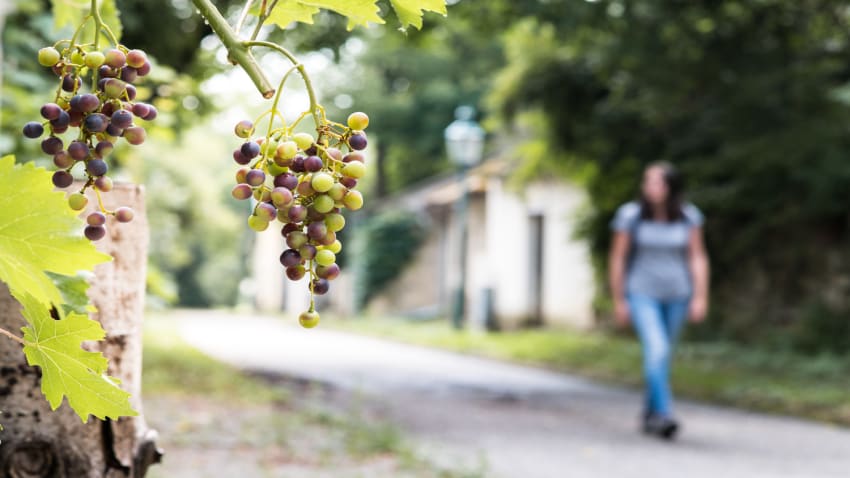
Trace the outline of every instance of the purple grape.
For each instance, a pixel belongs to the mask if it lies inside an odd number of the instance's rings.
[[[111,117],[116,110],[114,103],[110,102],[106,102],[101,109],[100,112],[108,117]]]
[[[328,279],[319,278],[312,281],[312,290],[314,294],[318,295],[322,295],[326,294],[329,290],[330,286]]]
[[[326,215],[317,211],[311,206],[309,207],[308,208],[308,214],[307,218],[312,221],[317,221],[322,222]]]
[[[295,266],[301,263],[301,256],[299,252],[293,249],[287,249],[281,254],[280,259],[281,264],[285,267],[290,267]]]
[[[86,116],[83,122],[83,126],[90,132],[96,133],[103,132],[107,129],[108,123],[108,118],[104,115],[100,113],[94,113]]]
[[[66,188],[70,186],[74,181],[74,177],[68,172],[63,170],[59,170],[54,173],[52,177],[52,181],[55,186],[59,188]]]
[[[236,163],[241,165],[245,165],[251,163],[251,159],[242,154],[241,149],[237,149],[233,151],[233,158]]]
[[[307,227],[307,232],[308,236],[312,239],[317,240],[324,238],[328,233],[327,226],[322,222],[312,222]]]
[[[291,161],[290,169],[294,172],[298,173],[302,173],[306,172],[304,164],[305,158],[302,156],[297,156]]]
[[[124,81],[131,83],[137,79],[138,73],[134,68],[130,67],[125,67],[121,69],[120,78]]]
[[[322,245],[327,246],[328,246],[332,244],[336,241],[336,233],[331,231],[328,231],[326,235],[322,238],[317,241]]]
[[[299,248],[299,253],[304,260],[310,260],[314,259],[317,252],[317,248],[310,244],[305,244]]]
[[[158,112],[156,108],[152,105],[148,105],[149,109],[148,113],[142,117],[143,120],[150,121],[154,120],[157,116]]]
[[[322,160],[317,156],[308,156],[304,161],[304,167],[306,171],[312,172],[316,172],[321,170],[323,166]]]
[[[150,111],[150,106],[144,103],[135,103],[132,107],[132,113],[139,117],[144,118]]]
[[[240,149],[241,153],[247,158],[252,159],[259,155],[260,151],[260,146],[256,142],[250,141],[243,144]]]
[[[86,164],[86,170],[89,175],[94,176],[102,176],[108,172],[108,166],[106,162],[100,159],[90,159]]]
[[[286,274],[289,279],[295,281],[299,280],[304,277],[305,271],[304,266],[298,265],[286,268]]]
[[[356,179],[344,176],[345,177],[343,177],[339,179],[339,183],[346,187],[346,188],[351,189],[355,188],[357,184],[357,180]]]
[[[265,181],[265,174],[262,170],[253,169],[247,173],[246,177],[246,181],[248,185],[254,186],[258,186],[262,185]]]
[[[55,120],[60,117],[60,114],[64,111],[57,104],[53,103],[47,103],[41,107],[40,112],[41,116],[45,119],[50,121]]]
[[[82,112],[87,113],[93,112],[98,109],[100,105],[100,101],[95,95],[86,93],[88,94],[78,95],[74,98],[80,97],[77,103],[77,109]]]
[[[287,214],[290,221],[294,223],[302,222],[307,216],[307,211],[306,207],[299,205],[295,205],[290,208]]]
[[[129,84],[125,85],[125,86],[127,97],[130,101],[136,100],[135,99],[137,95],[137,90],[134,85]]]
[[[101,65],[98,70],[98,74],[100,78],[115,78],[119,75],[118,70],[114,69],[107,65]]]
[[[102,158],[109,155],[112,151],[114,147],[113,143],[104,140],[97,143],[95,147],[95,154],[98,158]]]
[[[336,278],[340,274],[340,269],[338,265],[334,263],[329,266],[316,266],[316,275],[321,278],[332,280]]]
[[[22,131],[24,136],[28,138],[34,139],[40,137],[44,133],[44,129],[41,123],[37,122],[27,122],[24,126]]]
[[[61,88],[67,92],[73,92],[77,90],[81,85],[81,81],[79,78],[69,74],[63,76]]]
[[[355,150],[362,150],[366,148],[368,142],[366,136],[362,134],[354,134],[349,137],[348,143],[351,148]]]
[[[106,83],[109,79],[110,78],[103,77],[99,79],[97,83],[97,89],[101,91],[103,91],[105,87]]]
[[[64,110],[60,110],[58,116],[54,119],[50,120],[50,124],[52,125],[54,129],[59,128],[67,128],[71,122],[71,118],[69,114]]]
[[[282,236],[286,237],[289,233],[297,231],[302,231],[302,226],[292,223],[288,223],[283,226],[283,227],[281,231]]]
[[[289,190],[293,190],[298,184],[298,180],[296,176],[290,173],[284,173],[279,175],[274,178],[274,187],[283,187]]]
[[[125,129],[123,135],[127,142],[133,145],[137,145],[141,144],[145,141],[146,137],[146,133],[144,128],[137,126],[132,126]]]
[[[255,214],[260,217],[268,221],[272,220],[276,217],[277,213],[277,209],[273,205],[266,202],[262,202],[257,205]]]
[[[129,66],[135,68],[139,68],[143,66],[147,61],[147,57],[145,52],[141,50],[137,49],[129,50],[126,56],[126,61]]]
[[[114,213],[115,217],[119,222],[124,223],[130,222],[134,217],[134,212],[131,208],[124,206],[125,207],[120,207],[116,209]]]
[[[101,226],[105,225],[106,220],[106,216],[102,213],[98,211],[96,211],[89,214],[86,219],[88,225],[93,226]]]
[[[123,129],[128,127],[132,125],[133,117],[132,113],[126,110],[120,109],[112,113],[111,119],[111,123],[118,127]]]
[[[122,81],[117,79],[111,78],[105,82],[103,91],[109,98],[118,99],[123,97],[127,90],[127,84]]]
[[[90,151],[88,146],[85,142],[74,140],[68,147],[68,153],[73,159],[78,160],[83,160],[89,155]]]
[[[72,110],[68,112],[69,116],[69,124],[72,126],[77,127],[81,126],[84,116],[82,112]]]
[[[141,66],[137,68],[137,72],[139,76],[145,76],[150,73],[151,68],[151,64],[147,61],[145,61],[145,63]]]
[[[313,156],[317,154],[318,154],[318,150],[317,146],[314,144],[308,148],[303,152],[309,156]]]
[[[70,99],[69,104],[71,111],[80,112],[82,112],[81,102],[82,96],[83,95],[75,95]]]
[[[66,151],[62,150],[55,154],[53,160],[54,164],[57,168],[64,169],[71,167],[75,162]]]
[[[98,190],[104,192],[110,192],[113,188],[113,181],[107,176],[102,176],[95,179],[94,185]]]
[[[251,186],[247,184],[238,184],[232,189],[231,194],[235,199],[242,200],[250,198],[252,195],[253,191]]]
[[[315,192],[312,187],[310,181],[303,181],[296,187],[296,191],[301,195],[305,197],[312,196]]]
[[[365,157],[363,153],[358,151],[352,151],[352,152],[344,156],[342,159],[343,162],[346,163],[353,161],[357,161],[365,163]]]
[[[110,49],[105,52],[105,64],[111,67],[116,69],[121,68],[126,64],[126,56],[121,50],[117,49]]]
[[[106,234],[106,230],[104,226],[96,226],[88,225],[84,230],[85,237],[92,241],[96,241],[102,239]]]
[[[114,137],[118,137],[123,136],[124,130],[112,124],[109,124],[106,129],[106,133],[110,136]]]
[[[43,152],[50,155],[54,155],[63,149],[64,144],[60,138],[54,136],[50,136],[41,142],[41,147]]]

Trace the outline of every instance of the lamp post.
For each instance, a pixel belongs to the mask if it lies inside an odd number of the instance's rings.
[[[462,186],[463,190],[460,200],[456,202],[455,213],[459,230],[459,282],[455,290],[451,317],[453,326],[457,329],[463,328],[466,290],[467,238],[468,234],[467,213],[469,198],[469,188],[467,182],[467,176],[470,168],[482,160],[485,133],[483,129],[474,119],[476,112],[472,106],[459,106],[455,111],[455,119],[445,130],[445,135],[446,148],[449,159],[458,168],[458,181]]]

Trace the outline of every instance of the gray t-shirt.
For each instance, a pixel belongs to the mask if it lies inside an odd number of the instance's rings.
[[[620,206],[610,226],[614,231],[627,232],[631,238],[629,262],[627,266],[625,290],[626,294],[639,294],[662,300],[673,300],[686,298],[692,294],[692,281],[687,259],[687,250],[691,229],[703,225],[704,217],[697,207],[689,203],[683,205],[684,218],[675,222],[659,222],[640,218],[641,207],[639,203],[633,201]]]

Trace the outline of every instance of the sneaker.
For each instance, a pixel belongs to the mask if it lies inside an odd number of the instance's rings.
[[[669,417],[650,415],[644,421],[644,433],[658,436],[664,439],[670,440],[674,439],[680,427],[677,421]]]

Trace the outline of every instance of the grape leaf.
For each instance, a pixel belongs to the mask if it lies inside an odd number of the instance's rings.
[[[69,25],[73,30],[81,24],[83,20],[90,12],[91,0],[51,0],[55,26],[58,30]],[[122,31],[122,26],[119,17],[119,13],[114,0],[98,0],[101,19],[120,41]],[[77,39],[80,44],[92,41],[94,37],[94,22],[90,19],[81,31]]]
[[[60,310],[61,318],[71,312],[75,312],[79,314],[86,314],[97,310],[90,302],[87,292],[90,285],[88,280],[85,275],[81,274],[74,276],[66,276],[48,272],[47,274],[52,280],[61,293],[62,299]]]
[[[60,406],[65,395],[68,402],[84,423],[91,414],[101,419],[138,415],[129,404],[129,393],[118,387],[118,380],[105,375],[108,361],[101,353],[85,351],[81,346],[83,341],[104,339],[105,332],[99,323],[83,315],[71,312],[63,320],[54,320],[43,306],[32,295],[26,294],[18,298],[23,307],[22,313],[30,326],[24,327],[24,352],[30,365],[38,366],[42,369],[41,389],[54,411]]]
[[[413,26],[418,29],[422,29],[423,17],[425,11],[435,12],[445,16],[447,15],[446,0],[390,0],[403,29],[405,29],[408,25]]]
[[[93,270],[95,265],[111,260],[110,256],[97,251],[93,245],[78,233],[83,223],[67,205],[63,192],[53,190],[50,173],[43,168],[37,168],[31,163],[16,165],[12,156],[0,158],[0,280],[7,284],[13,296],[19,299],[24,293],[29,294],[46,307],[63,302],[61,293],[45,271],[73,277],[80,270]]]
[[[308,24],[313,24],[313,16],[319,12],[319,8],[314,6],[306,5],[297,0],[280,0],[270,14],[268,20],[276,24],[281,28],[285,28],[293,22],[300,22]]]
[[[349,29],[357,25],[367,26],[371,22],[383,24],[384,20],[379,15],[380,9],[377,5],[375,0],[298,0],[303,4],[335,11],[349,19]]]

